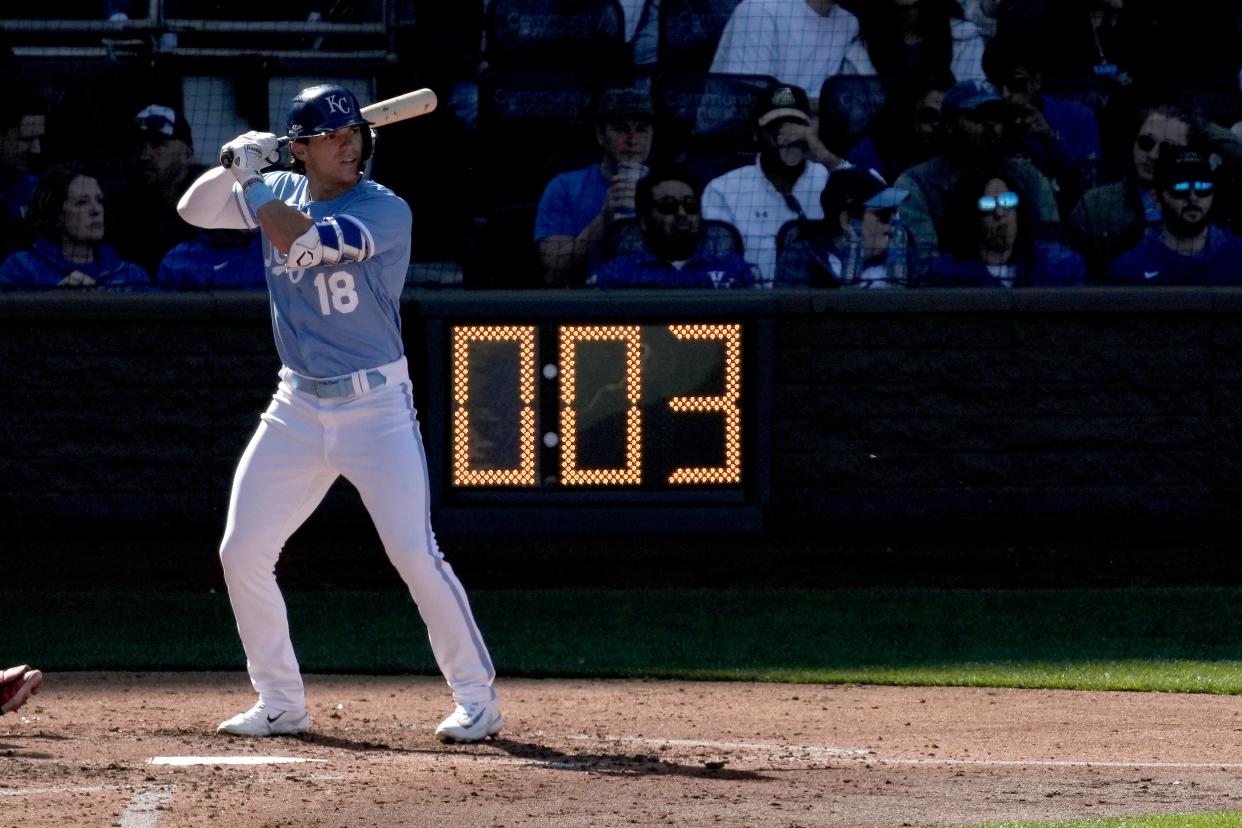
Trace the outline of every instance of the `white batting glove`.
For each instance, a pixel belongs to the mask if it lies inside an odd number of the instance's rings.
[[[221,164],[230,170],[237,179],[243,184],[260,176],[260,170],[280,160],[279,138],[271,133],[250,131],[223,145],[220,154]]]

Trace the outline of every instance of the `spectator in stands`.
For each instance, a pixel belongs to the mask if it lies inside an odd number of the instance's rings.
[[[630,48],[633,66],[641,68],[649,68],[654,66],[658,61],[660,0],[621,0],[625,23],[625,39]]]
[[[588,281],[588,285],[599,287],[652,287],[737,288],[752,287],[754,283],[753,267],[735,251],[717,255],[699,249],[704,236],[701,212],[701,188],[686,169],[671,167],[652,172],[638,183],[636,191],[637,218],[643,235],[644,250],[607,261]]]
[[[1107,280],[1111,285],[1195,286],[1242,285],[1242,239],[1212,221],[1217,176],[1206,156],[1193,148],[1164,153],[1157,163],[1153,184],[1155,197],[1162,216],[1161,226],[1148,232],[1142,240],[1113,264]]]
[[[195,162],[191,129],[184,117],[173,108],[159,104],[153,104],[142,109],[135,118],[134,144],[135,150],[129,179],[110,200],[114,220],[113,235],[119,255],[135,262],[150,274],[156,273],[165,253],[175,244],[195,238],[195,229],[183,221],[175,211],[180,196],[207,167]]]
[[[20,665],[0,670],[0,715],[15,711],[25,704],[31,696],[37,693],[42,681],[42,672],[27,665]]]
[[[635,214],[635,184],[645,172],[653,138],[654,108],[649,93],[634,89],[610,89],[603,93],[596,110],[596,138],[603,156],[599,164],[561,174],[553,178],[544,190],[536,215],[535,236],[547,284],[556,286],[579,285],[600,263],[600,245],[605,229],[616,218]]]
[[[1152,9],[1155,0],[1043,0],[1041,9],[1025,15],[1026,26],[1001,26],[1001,34],[1012,32],[1030,41],[1032,48],[1044,50],[1045,74],[1073,87],[1081,94],[1088,95],[1098,116],[1105,153],[1110,155],[1129,141],[1129,135],[1118,135],[1113,126],[1128,123],[1140,106],[1140,101],[1150,100],[1158,86],[1171,45],[1157,40]]]
[[[1148,109],[1142,115],[1133,139],[1130,170],[1124,179],[1087,190],[1069,216],[1070,242],[1087,259],[1088,273],[1095,278],[1103,277],[1120,254],[1138,243],[1148,229],[1161,226],[1160,210],[1152,190],[1155,165],[1165,153],[1186,148],[1190,145],[1195,122],[1190,113],[1180,107],[1163,105]]]
[[[844,61],[854,74],[879,75],[887,79],[898,80],[913,76],[950,72],[957,81],[984,79],[982,57],[986,41],[976,25],[966,19],[957,0],[873,0],[860,15],[860,37],[851,44]]]
[[[1036,238],[1038,218],[1035,206],[1010,171],[1002,165],[965,172],[949,194],[942,239],[943,254],[935,260],[927,277],[919,282],[920,286],[947,287],[997,287],[1076,286],[1084,283],[1085,265],[1082,257],[1064,245]]]
[[[1026,39],[1008,35],[992,39],[984,50],[983,66],[989,80],[999,91],[1011,108],[1012,118],[1009,139],[1011,152],[1027,158],[1048,178],[1059,185],[1060,202],[1067,212],[1073,207],[1081,193],[1079,182],[1083,165],[1101,158],[1100,134],[1094,111],[1083,104],[1042,95],[1042,65],[1047,44],[1033,45]]]
[[[157,287],[164,290],[185,290],[266,289],[266,269],[259,232],[239,230],[217,230],[201,229],[193,239],[174,245],[161,261],[155,280]]]
[[[3,201],[3,208],[0,212],[0,258],[24,246],[23,227],[25,216],[38,182],[38,168],[42,150],[42,140],[46,132],[47,104],[36,89],[16,79],[10,87],[12,96],[0,115],[0,197]]]
[[[859,33],[859,20],[833,0],[742,0],[734,10],[722,34],[710,71],[716,73],[768,75],[787,85],[800,87],[817,95],[827,77],[843,71],[846,51]]]
[[[847,151],[846,160],[856,166],[875,170],[887,180],[893,180],[908,168],[936,156],[942,151],[943,141],[941,109],[945,94],[954,84],[951,74],[913,76],[891,88],[882,107],[857,143]]]
[[[829,152],[819,140],[811,121],[809,100],[805,91],[797,86],[777,85],[767,90],[758,100],[755,117],[756,139],[760,149],[754,163],[730,171],[710,181],[703,192],[704,218],[722,220],[734,225],[742,235],[747,259],[758,267],[760,287],[771,287],[775,271],[777,233],[786,222],[796,218],[809,219],[823,218],[819,197],[829,177],[829,170],[839,168],[844,162]]]
[[[893,228],[897,207],[910,194],[889,186],[878,172],[855,167],[838,170],[832,174],[821,196],[823,220],[804,223],[797,238],[781,252],[776,269],[775,285],[779,287],[800,286],[835,288],[842,287],[872,288],[905,287],[908,281],[901,264],[909,260],[888,255],[892,244],[909,245],[904,232],[894,239]]]
[[[998,13],[1005,0],[966,0],[963,4],[963,13],[965,18],[976,25],[985,40],[989,40],[996,35],[998,27]]]
[[[34,194],[27,220],[35,241],[32,249],[11,254],[0,266],[0,290],[43,290],[55,288],[96,288],[110,290],[139,290],[150,287],[150,279],[142,269],[133,263],[122,260],[104,240],[105,226],[103,193],[97,179],[82,167],[71,163],[50,168],[42,177]]]
[[[914,237],[919,252],[911,274],[922,275],[939,251],[939,234],[947,208],[948,196],[960,176],[971,170],[982,168],[1000,168],[1033,203],[1039,223],[1035,231],[1041,237],[1059,224],[1059,214],[1054,192],[1049,181],[1030,163],[1007,155],[1005,139],[1010,115],[1009,106],[990,83],[983,81],[958,82],[947,92],[943,101],[944,149],[940,155],[909,169],[896,180],[895,187],[911,191],[911,196],[901,207],[902,218]]]

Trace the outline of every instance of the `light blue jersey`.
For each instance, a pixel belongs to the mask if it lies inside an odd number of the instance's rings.
[[[311,200],[306,176],[283,171],[265,174],[264,180],[279,199],[319,221],[331,216],[349,215],[363,226],[372,239],[374,253],[363,262],[349,262],[306,269],[286,269],[286,256],[273,246],[266,233],[262,234],[275,342],[281,361],[296,373],[319,378],[333,377],[394,362],[403,355],[399,306],[411,254],[411,212],[406,202],[386,187],[365,179],[336,199],[319,203]],[[244,216],[251,226],[259,226],[256,218],[235,189]]]

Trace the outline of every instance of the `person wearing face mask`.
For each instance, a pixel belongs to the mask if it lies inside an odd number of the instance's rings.
[[[1130,286],[1209,286],[1242,284],[1242,275],[1236,266],[1242,259],[1242,240],[1213,221],[1218,176],[1204,154],[1194,149],[1184,149],[1164,154],[1155,166],[1153,193],[1162,214],[1162,225],[1148,231],[1142,241],[1115,261],[1106,280],[1108,284]]]
[[[943,253],[932,264],[930,273],[915,286],[946,287],[990,287],[1005,288],[1077,286],[1083,284],[1085,267],[1082,257],[1060,243],[1035,238],[1036,219],[1031,201],[1008,171],[999,166],[965,172],[950,194],[942,233]]]
[[[823,217],[819,196],[829,179],[829,171],[852,166],[833,155],[820,141],[813,126],[807,94],[801,87],[776,84],[759,97],[754,124],[759,151],[754,163],[730,171],[708,182],[703,195],[703,218],[727,221],[735,226],[742,236],[747,257],[759,270],[759,287],[771,287],[775,273],[777,233],[786,222],[795,219],[817,220]]]
[[[676,167],[653,170],[638,183],[635,195],[638,221],[642,232],[644,250],[619,257],[604,264],[586,283],[591,287],[652,287],[741,288],[753,286],[753,267],[737,253],[715,255],[700,249],[704,231],[701,213],[701,190],[689,171]]]
[[[104,197],[98,180],[83,167],[71,163],[51,167],[41,178],[33,196],[27,222],[33,241],[31,249],[12,253],[0,266],[0,290],[47,290],[57,288],[98,289],[112,291],[148,290],[152,284],[146,272],[135,264],[122,260],[105,240]]]

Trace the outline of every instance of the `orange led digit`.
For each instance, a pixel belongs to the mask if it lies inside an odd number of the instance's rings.
[[[713,484],[740,484],[742,473],[741,359],[742,347],[741,326],[737,324],[699,324],[695,325],[671,325],[667,328],[678,340],[719,340],[724,346],[724,393],[719,396],[682,396],[670,398],[668,405],[673,412],[721,412],[724,416],[724,466],[677,468],[668,478],[668,484],[696,485]]]
[[[534,408],[536,388],[536,328],[532,326],[461,326],[452,329],[452,481],[454,486],[535,486],[537,482],[536,461],[536,417]],[[471,345],[482,342],[514,342],[518,350],[519,366],[518,394],[521,405],[518,415],[519,460],[517,468],[471,468],[471,426],[470,413]]]
[[[640,405],[642,388],[640,327],[635,325],[599,326],[565,326],[560,329],[561,425],[561,483],[567,486],[602,485],[639,485],[642,481],[642,418]],[[626,414],[626,466],[622,468],[578,469],[576,387],[577,344],[597,341],[616,341],[625,343],[626,354],[625,379],[628,408]]]

